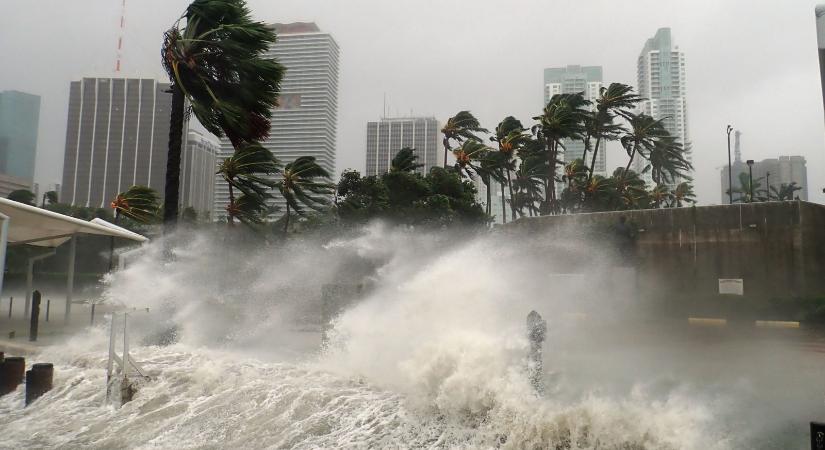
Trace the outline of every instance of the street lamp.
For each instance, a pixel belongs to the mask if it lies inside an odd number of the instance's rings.
[[[770,201],[771,199],[770,189],[771,185],[770,184],[770,172],[766,172],[766,184],[767,200]]]
[[[749,192],[750,198],[749,202],[753,202],[753,182],[752,171],[752,167],[754,163],[754,160],[747,160],[746,162],[749,168]]]
[[[731,152],[730,135],[733,130],[732,125],[727,125],[726,131],[727,135],[728,158],[729,180],[729,187],[728,191],[729,195],[729,204],[733,204],[732,185],[732,173]]]

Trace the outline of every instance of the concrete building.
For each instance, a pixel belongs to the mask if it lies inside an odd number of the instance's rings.
[[[134,185],[147,185],[162,195],[164,190],[169,131],[171,96],[168,92],[169,84],[152,79],[124,78],[84,78],[79,81],[71,81],[62,183],[60,201],[80,206],[107,207],[116,195]]]
[[[0,95],[0,174],[8,175],[9,179],[15,179],[14,183],[26,183],[30,190],[34,175],[39,120],[40,106],[40,96],[17,91],[2,91]]]
[[[275,58],[288,69],[281,84],[280,105],[273,113],[270,135],[262,144],[273,152],[282,164],[286,164],[301,156],[314,156],[318,164],[334,176],[336,167],[337,102],[338,94],[339,47],[330,34],[321,32],[315,23],[274,24],[279,39],[266,55]],[[215,187],[215,218],[225,217],[225,209],[228,202],[228,189],[223,182]],[[219,160],[231,156],[234,151],[230,141],[223,139],[220,146]],[[274,205],[284,210],[286,202],[275,192]]]
[[[588,66],[570,65],[562,68],[548,68],[544,70],[544,104],[547,104],[554,94],[562,94],[583,93],[585,98],[593,103],[591,107],[595,107],[595,103],[603,86],[602,66]],[[564,143],[566,148],[563,155],[563,161],[569,162],[582,157],[585,149],[584,143],[580,141],[574,141]],[[601,145],[593,173],[606,176],[606,145]],[[589,167],[591,154],[586,162]]]
[[[748,171],[746,163],[742,160],[741,151],[741,140],[742,134],[738,129],[734,133],[734,157],[731,163],[730,173],[727,165],[723,166],[720,171],[721,201],[722,204],[730,204],[731,197],[728,193],[729,181],[732,178],[733,185],[735,189],[740,187],[739,178],[739,174]],[[742,194],[737,192],[733,192],[732,196],[734,203],[738,202]]]
[[[815,6],[816,27],[820,70],[821,82],[821,93],[823,100],[823,105],[825,108],[825,4]]]
[[[769,190],[773,197],[783,184],[787,185],[794,183],[802,189],[794,193],[794,198],[808,201],[808,190],[806,160],[803,156],[780,156],[776,158],[771,158],[755,161],[752,167],[755,193],[754,198],[766,197]],[[739,178],[741,173],[750,176],[748,165],[739,158],[732,165],[732,170],[734,189],[741,188]],[[726,166],[721,170],[722,186],[722,203],[728,204],[729,199],[727,192],[728,171]],[[734,203],[739,200],[742,194],[734,192]]]
[[[637,60],[638,94],[647,100],[640,104],[640,111],[663,121],[665,128],[685,146],[687,160],[692,162],[692,155],[688,130],[685,69],[685,56],[672,41],[670,28],[659,28],[654,37],[647,40]],[[647,162],[639,157],[634,163],[633,170],[640,171]],[[643,175],[647,182],[652,182],[649,172]],[[677,184],[684,180],[675,180],[673,184]]]
[[[206,218],[213,217],[214,203],[214,192],[216,184],[217,156],[219,145],[217,138],[190,129],[184,137],[181,162],[180,179],[180,195],[179,202],[181,208],[192,207],[197,213],[199,218]]]
[[[379,121],[367,122],[366,151],[366,176],[380,175],[389,171],[392,160],[401,148],[413,148],[417,157],[417,163],[424,165],[417,171],[422,174],[428,173],[431,168],[439,165],[440,127],[438,121],[432,117],[414,117],[409,118],[383,118]]]

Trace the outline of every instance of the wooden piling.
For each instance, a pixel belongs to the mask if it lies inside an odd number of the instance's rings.
[[[39,323],[40,305],[41,301],[41,293],[35,289],[32,296],[32,305],[30,322],[29,341],[33,342],[37,340],[38,331]]]
[[[23,380],[25,369],[25,358],[21,357],[5,357],[0,367],[0,396],[13,392]]]
[[[49,363],[35,363],[30,370],[26,371],[26,384],[25,405],[27,406],[53,388],[53,374],[54,373],[53,364]]]

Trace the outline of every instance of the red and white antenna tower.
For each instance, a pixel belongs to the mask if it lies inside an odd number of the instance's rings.
[[[125,27],[125,20],[126,0],[122,0],[122,4],[120,20],[119,32],[117,48],[117,54],[115,72],[120,73],[121,65],[122,54],[124,31]]]

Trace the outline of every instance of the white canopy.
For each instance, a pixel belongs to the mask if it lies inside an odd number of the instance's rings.
[[[90,222],[3,198],[0,198],[0,212],[8,217],[8,244],[25,244],[44,247],[56,247],[64,243],[76,234],[102,235],[118,237],[140,242],[145,242],[147,238],[100,219],[96,219]]]

